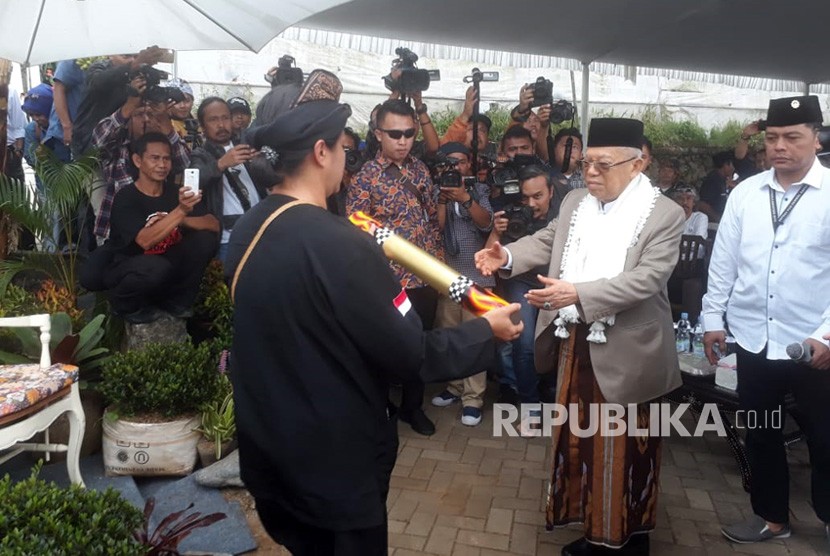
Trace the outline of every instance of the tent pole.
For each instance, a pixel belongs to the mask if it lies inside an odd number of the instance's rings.
[[[805,81],[803,85],[804,85],[803,90],[803,94],[805,95],[809,95],[810,93],[811,84],[810,83]]]
[[[589,80],[590,76],[589,63],[582,62],[582,86],[581,97],[580,124],[581,131],[583,138],[587,138],[588,124],[589,120],[588,116],[589,96]]]

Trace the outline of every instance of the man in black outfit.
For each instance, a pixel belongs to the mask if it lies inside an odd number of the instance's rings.
[[[219,224],[215,217],[206,213],[200,203],[202,195],[166,182],[172,167],[170,142],[163,133],[147,133],[133,143],[132,163],[138,168],[138,179],[117,193],[112,207],[110,236],[104,248],[113,257],[103,270],[103,280],[113,309],[131,323],[151,322],[160,316],[159,308],[178,318],[188,316],[199,287],[203,272],[216,250]]]
[[[504,341],[517,336],[523,328],[508,320],[519,306],[502,307],[454,328],[423,332],[420,319],[373,237],[326,210],[326,199],[339,189],[345,160],[343,128],[351,110],[337,101],[341,87],[334,74],[313,71],[296,107],[255,132],[251,142],[270,162],[275,185],[270,195],[240,218],[231,235],[226,268],[234,300],[233,383],[242,480],[256,499],[256,508],[267,533],[297,556],[383,556],[387,554],[386,496],[397,453],[397,418],[388,401],[390,379],[438,381],[466,377],[493,363],[495,337]]]

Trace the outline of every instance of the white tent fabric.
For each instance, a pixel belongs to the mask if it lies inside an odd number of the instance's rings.
[[[297,0],[274,2],[255,0],[1,0],[0,9],[0,57],[29,65],[90,56],[136,52],[151,45],[178,50],[233,49],[259,50],[280,32],[297,21],[337,4],[343,0]]]
[[[515,105],[521,85],[542,75],[554,81],[554,94],[573,101],[570,71],[537,56],[539,63],[508,53],[404,42],[292,28],[268,44],[257,54],[240,51],[179,53],[177,67],[179,76],[191,82],[197,90],[197,100],[215,94],[226,97],[241,95],[255,102],[270,89],[262,75],[284,54],[295,56],[298,66],[307,72],[318,67],[334,71],[344,84],[343,100],[351,104],[354,114],[349,124],[363,129],[373,106],[389,96],[380,78],[388,73],[395,46],[409,46],[420,56],[419,67],[441,70],[441,81],[433,82],[424,97],[433,115],[446,107],[459,112],[466,87],[462,80],[476,64],[483,70],[500,70],[501,81],[482,85],[482,110],[494,103],[507,107]],[[653,74],[640,74],[635,83],[625,79],[618,70],[610,73],[592,72],[590,77],[591,115],[606,114],[637,116],[647,109],[659,111],[678,120],[693,120],[708,129],[731,121],[746,122],[763,116],[770,98],[800,93],[796,82],[787,90],[785,81],[778,87],[761,87],[739,88],[712,80],[695,81],[693,73],[660,71]],[[581,75],[574,74],[577,102],[582,100]],[[823,107],[830,107],[830,99],[826,93],[819,93]]]
[[[569,58],[585,63],[602,62],[785,79],[813,83],[830,81],[830,65],[825,61],[826,22],[830,20],[830,2],[813,0],[611,0],[514,0],[507,2],[500,0],[353,0],[312,16],[301,22],[303,27],[444,44],[448,42],[475,48],[498,48],[503,50]]]
[[[582,72],[582,63],[573,59],[558,57],[461,46],[376,37],[294,26],[279,35],[285,39],[294,40],[332,47],[382,55],[392,60],[396,47],[405,46],[425,58],[463,61],[502,67],[557,69]],[[669,69],[638,67],[635,72],[639,76],[647,76],[688,82],[705,83],[774,92],[787,92],[803,90],[803,82],[770,78]],[[593,73],[626,78],[626,69],[632,67],[622,64],[595,62],[589,66]],[[818,93],[830,93],[830,83],[812,84],[811,91]],[[446,42],[453,38],[447,37]]]

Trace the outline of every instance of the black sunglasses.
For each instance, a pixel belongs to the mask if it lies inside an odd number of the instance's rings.
[[[387,134],[391,139],[396,140],[400,139],[403,137],[409,139],[415,136],[416,132],[416,128],[409,128],[405,130],[393,129],[384,129],[378,128],[378,130]]]

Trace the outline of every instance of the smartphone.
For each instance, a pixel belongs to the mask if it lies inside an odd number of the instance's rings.
[[[199,194],[199,169],[184,169],[184,182],[183,186],[191,191],[195,194]]]

